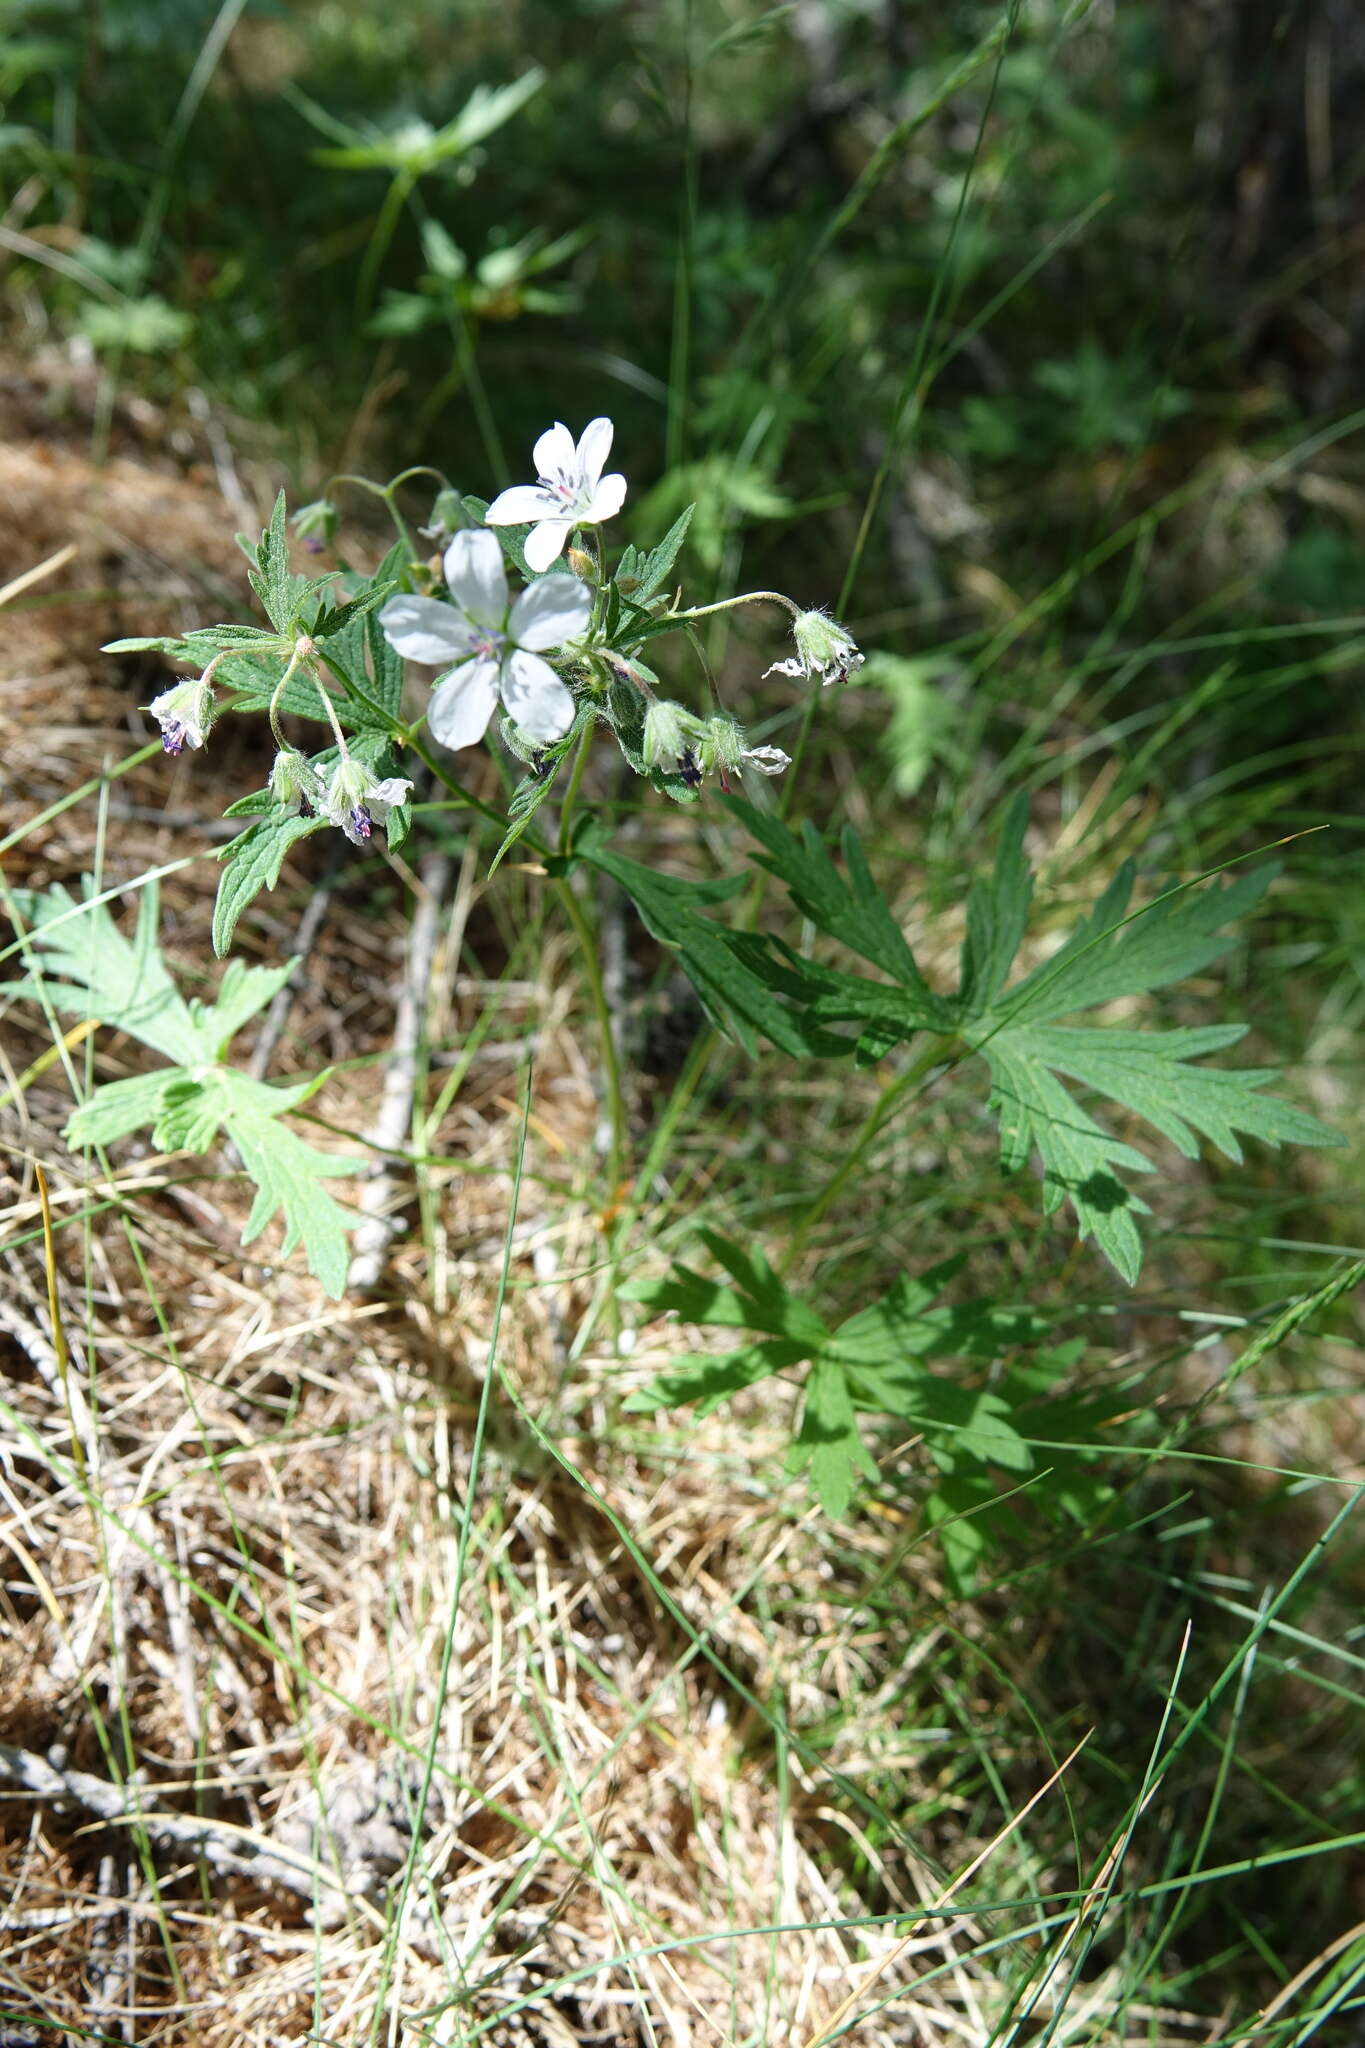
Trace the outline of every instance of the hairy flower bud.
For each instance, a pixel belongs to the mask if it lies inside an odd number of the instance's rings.
[[[338,528],[338,517],[336,509],[330,501],[324,498],[312,502],[298,509],[291,517],[290,524],[311,552],[319,552],[333,543]]]
[[[722,775],[740,770],[743,754],[743,732],[735,720],[723,714],[715,714],[708,721],[697,753],[703,770],[718,769]]]
[[[468,519],[459,493],[451,487],[444,487],[437,495],[433,505],[430,524],[420,529],[424,536],[443,546],[459,531],[467,525]]]

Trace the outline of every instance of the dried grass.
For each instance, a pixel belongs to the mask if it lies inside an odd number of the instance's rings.
[[[244,1257],[236,1241],[246,1204],[240,1185],[126,1149],[108,1181],[66,1153],[57,1134],[70,1101],[57,1070],[14,1086],[47,1045],[40,1018],[16,1008],[5,1016],[0,1337],[11,1373],[0,1445],[0,1738],[68,1787],[66,1800],[11,1778],[0,1812],[0,2012],[9,2024],[151,2043],[243,2044],[393,2038],[511,2043],[732,2043],[810,2036],[894,1943],[889,1927],[838,1928],[863,1910],[839,1873],[852,1822],[798,1753],[774,1770],[773,1713],[814,1721],[848,1703],[849,1663],[820,1541],[754,1473],[778,1469],[782,1436],[756,1399],[742,1416],[744,1456],[732,1454],[734,1418],[706,1426],[677,1459],[663,1436],[618,1440],[605,1425],[622,1367],[606,1350],[565,1368],[564,1334],[588,1300],[599,1225],[576,1190],[598,1116],[591,1075],[572,1028],[573,987],[551,946],[528,981],[502,983],[497,1038],[481,1048],[433,1143],[445,1161],[426,1172],[428,1229],[399,1245],[386,1299],[328,1305],[308,1280]],[[20,827],[144,736],[125,678],[90,652],[105,636],[190,617],[238,572],[217,484],[159,447],[91,472],[78,438],[32,439],[44,389],[25,384],[0,469],[18,569],[74,538],[80,552],[51,604],[13,612],[0,688],[10,738],[7,828]],[[325,923],[281,1041],[284,1065],[383,1055],[404,931],[397,911]],[[102,872],[109,883],[171,860],[210,825],[244,763],[225,747],[210,762],[140,770],[103,791]],[[518,1133],[518,1068],[529,1033],[537,1048],[530,1145],[486,1441],[472,1461]],[[8,855],[11,879],[40,887],[92,868],[100,801],[86,801],[27,831]],[[975,1992],[963,1971],[864,2026],[869,2047],[973,2030]],[[167,885],[168,950],[200,965],[213,864],[199,861]],[[53,1350],[34,1165],[52,1184],[68,1374]],[[459,1041],[486,993],[446,952],[433,1035]],[[320,1106],[340,1129],[364,1129],[374,1100],[368,1068],[336,1079]],[[934,1884],[914,1859],[883,1877],[908,1907]],[[270,911],[285,916],[316,876],[307,849]],[[468,879],[444,932],[448,946],[478,911]],[[922,1944],[934,1961],[971,1934],[957,1923]],[[118,1042],[98,1049],[97,1076],[129,1070]]]

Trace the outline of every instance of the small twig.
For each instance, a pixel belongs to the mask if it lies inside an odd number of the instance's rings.
[[[87,1968],[90,1984],[89,2016],[97,2032],[114,2038],[116,2023],[118,2037],[131,2042],[132,2017],[127,2009],[131,2001],[136,1950],[127,1939],[136,1921],[126,1907],[140,1891],[140,1873],[134,1860],[122,1861],[111,1852],[101,1857],[96,1886],[97,1895],[114,1909],[125,1908],[125,1921],[121,1946],[112,1912],[97,1919],[90,1931]]]
[[[426,855],[420,867],[421,887],[408,933],[406,970],[396,1007],[392,1053],[386,1064],[380,1107],[367,1141],[381,1156],[402,1150],[408,1137],[417,1075],[417,1054],[423,1028],[442,906],[450,887],[451,861],[447,854]],[[388,1159],[382,1157],[375,1173],[361,1191],[360,1206],[367,1219],[356,1232],[348,1286],[361,1292],[377,1287],[396,1223],[386,1212],[393,1197],[395,1178]]]
[[[76,556],[77,548],[74,543],[70,543],[40,563],[17,576],[0,589],[0,605],[5,604],[38,581],[62,568]]]
[[[280,1886],[310,1900],[322,1891],[352,1896],[339,1877],[320,1862],[269,1842],[232,1823],[145,1809],[138,1791],[69,1767],[58,1768],[41,1756],[0,1743],[0,1781],[34,1798],[60,1806],[76,1806],[106,1822],[126,1822],[140,1831],[152,1848],[199,1856],[216,1872]]]

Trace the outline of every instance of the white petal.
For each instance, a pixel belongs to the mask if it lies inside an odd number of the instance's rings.
[[[436,683],[428,708],[428,726],[435,740],[455,751],[476,743],[483,737],[496,705],[498,693],[498,665],[490,660],[482,659],[464,665]]]
[[[800,678],[806,677],[810,672],[799,658],[793,657],[773,663],[764,673],[765,678],[775,673]]]
[[[780,749],[772,746],[761,746],[753,749],[745,749],[741,756],[740,765],[741,773],[750,767],[767,776],[775,776],[784,772],[790,765],[790,757]]]
[[[537,654],[515,650],[505,661],[501,678],[501,696],[506,710],[524,734],[533,741],[547,743],[563,736],[572,725],[575,709],[572,696],[551,668]]]
[[[614,429],[612,421],[606,417],[597,417],[589,423],[580,439],[575,452],[577,473],[589,490],[597,484],[611,447]]]
[[[627,484],[623,474],[611,473],[599,480],[592,488],[587,508],[581,515],[587,523],[597,523],[614,517],[620,510],[626,496]]]
[[[387,640],[404,658],[431,665],[444,665],[469,653],[472,639],[468,624],[449,606],[430,598],[403,596],[390,599],[379,612],[379,623]]]
[[[508,628],[511,639],[526,649],[542,652],[555,648],[584,631],[591,615],[593,599],[590,591],[573,575],[555,574],[541,576],[517,598],[512,608]]]
[[[377,783],[367,796],[367,804],[381,820],[391,810],[406,804],[414,786],[409,779],[390,777]]]
[[[500,630],[507,610],[508,588],[501,547],[496,537],[485,529],[457,532],[443,557],[446,580],[457,605],[476,625]]]
[[[527,523],[554,516],[562,510],[561,501],[552,493],[533,485],[510,488],[501,492],[489,506],[485,514],[485,520],[487,525],[511,525]]]
[[[573,520],[545,519],[533,528],[524,545],[525,558],[530,568],[538,574],[545,571],[558,558],[575,524]]]
[[[537,475],[548,479],[561,474],[568,478],[576,472],[576,453],[573,438],[565,424],[557,422],[555,426],[541,435],[534,444],[533,456]]]

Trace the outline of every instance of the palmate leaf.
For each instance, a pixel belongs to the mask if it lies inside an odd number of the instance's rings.
[[[172,980],[157,947],[158,886],[149,881],[140,901],[134,938],[123,938],[104,902],[94,902],[95,886],[87,877],[84,900],[75,900],[59,885],[44,893],[15,891],[16,909],[29,933],[24,949],[31,977],[4,990],[5,994],[47,999],[57,1009],[124,1030],[175,1063],[191,1064],[204,1055],[202,1029]]]
[[[310,1270],[334,1299],[345,1292],[349,1260],[348,1234],[358,1219],[323,1191],[322,1182],[362,1171],[363,1163],[320,1152],[282,1122],[271,1098],[276,1092],[234,1071],[224,1070],[230,1086],[224,1126],[240,1152],[247,1172],[257,1188],[256,1197],[242,1233],[242,1244],[251,1244],[278,1212],[285,1223],[282,1250],[286,1255],[301,1243]],[[244,1099],[243,1083],[260,1090],[251,1100]]]
[[[800,1427],[787,1458],[786,1469],[793,1475],[809,1469],[812,1486],[826,1513],[840,1519],[848,1510],[858,1477],[876,1480],[879,1469],[860,1436],[851,1388],[847,1378],[835,1360],[823,1354],[815,1359],[806,1383]]]
[[[1167,891],[1145,910],[1128,915],[1134,875],[1128,863],[1054,956],[1009,990],[1003,986],[1026,921],[1031,882],[1022,850],[1025,810],[1018,801],[1007,814],[994,875],[972,892],[963,958],[961,1036],[989,1065],[1004,1166],[1017,1170],[1035,1150],[1043,1165],[1043,1210],[1050,1215],[1069,1201],[1083,1238],[1090,1238],[1128,1282],[1137,1280],[1143,1253],[1137,1218],[1148,1209],[1123,1176],[1156,1172],[1153,1161],[1099,1122],[1066,1084],[1069,1080],[1142,1119],[1193,1158],[1203,1137],[1234,1161],[1242,1160],[1240,1133],[1274,1144],[1333,1145],[1342,1140],[1313,1116],[1262,1091],[1277,1077],[1270,1069],[1232,1069],[1195,1064],[1239,1041],[1246,1027],[1235,1024],[1161,1031],[1056,1023],[1057,1018],[1186,979],[1219,959],[1235,941],[1224,927],[1259,903],[1276,871],[1264,866],[1232,881]]]
[[[244,535],[236,536],[249,561],[248,580],[273,626],[281,633],[287,633],[297,620],[304,602],[316,586],[314,580],[293,574],[289,566],[285,492],[281,490],[277,495],[269,523],[254,546]]]
[[[674,522],[663,539],[653,550],[643,551],[631,543],[624,551],[615,573],[615,582],[631,608],[642,608],[661,591],[668,579],[691,524],[696,506],[688,505]]]
[[[292,846],[315,831],[328,827],[325,819],[294,814],[276,808],[267,812],[218,852],[224,865],[215,905],[212,930],[213,948],[220,958],[227,954],[240,916],[259,892],[276,887],[285,858]]]
[[[272,969],[229,964],[214,1003],[182,999],[157,948],[157,890],[150,882],[142,894],[135,937],[124,939],[102,901],[75,902],[62,890],[16,894],[18,911],[28,929],[29,978],[6,991],[88,1017],[132,1035],[172,1063],[160,1069],[102,1085],[69,1118],[64,1135],[71,1146],[104,1145],[148,1127],[158,1150],[204,1152],[222,1135],[234,1143],[258,1192],[241,1239],[251,1243],[278,1212],[283,1218],[285,1253],[302,1243],[310,1269],[334,1298],[344,1292],[348,1263],[348,1233],[358,1220],[325,1193],[320,1183],[361,1171],[361,1162],[320,1152],[280,1120],[322,1086],[326,1073],[285,1086],[266,1084],[223,1064],[231,1038],[267,1005],[291,974],[294,962]]]
[[[940,1471],[1032,1470],[1033,1456],[1011,1420],[1010,1405],[997,1391],[971,1386],[928,1369],[930,1358],[995,1359],[1046,1327],[1030,1312],[989,1303],[939,1304],[937,1298],[965,1262],[958,1256],[916,1277],[906,1276],[880,1299],[832,1329],[807,1301],[790,1289],[756,1248],[743,1247],[715,1232],[703,1231],[702,1241],[733,1282],[730,1286],[677,1263],[666,1277],[624,1286],[622,1296],[703,1326],[762,1332],[759,1341],[720,1354],[684,1356],[624,1402],[625,1412],[646,1413],[687,1405],[708,1416],[740,1390],[807,1363],[800,1418],[787,1467],[793,1473],[809,1469],[816,1494],[830,1515],[845,1514],[859,1477],[876,1478],[878,1469],[859,1432],[859,1412],[893,1416],[913,1425]]]
[[[615,874],[702,993],[707,1008],[751,1050],[759,1032],[786,1050],[879,1059],[919,1031],[940,1034],[945,1062],[977,1053],[988,1066],[1005,1167],[1017,1171],[1035,1154],[1041,1162],[1046,1215],[1069,1203],[1079,1226],[1130,1284],[1139,1274],[1142,1250],[1137,1220],[1147,1209],[1129,1181],[1158,1169],[1132,1141],[1132,1124],[1140,1118],[1192,1158],[1202,1139],[1239,1161],[1243,1135],[1273,1144],[1332,1145],[1342,1140],[1314,1117],[1266,1092],[1275,1072],[1205,1065],[1244,1034],[1240,1024],[1160,1031],[1060,1020],[1120,999],[1144,995],[1205,971],[1235,943],[1226,927],[1256,907],[1276,872],[1264,866],[1230,881],[1174,887],[1132,913],[1133,869],[1127,864],[1053,955],[1010,987],[1008,979],[1029,924],[1034,882],[1023,849],[1027,804],[1018,798],[1005,813],[996,864],[969,893],[958,990],[940,995],[928,985],[852,830],[844,834],[842,867],[809,825],[800,833],[733,796],[724,799],[760,845],[759,862],[783,883],[802,917],[865,964],[866,973],[812,959],[769,935],[731,933],[700,913],[687,888],[592,847],[586,856]],[[1094,1114],[1077,1090],[1119,1112],[1122,1135]],[[706,884],[716,901],[737,883]]]
[[[745,885],[739,876],[704,882],[669,876],[613,852],[593,822],[575,840],[574,858],[585,859],[618,882],[633,900],[646,927],[661,943],[676,951],[711,1020],[753,1054],[760,1032],[795,1057],[833,1049],[835,1043],[788,1005],[775,990],[761,946],[750,955],[744,936],[731,934],[699,912],[698,906],[732,898]]]

